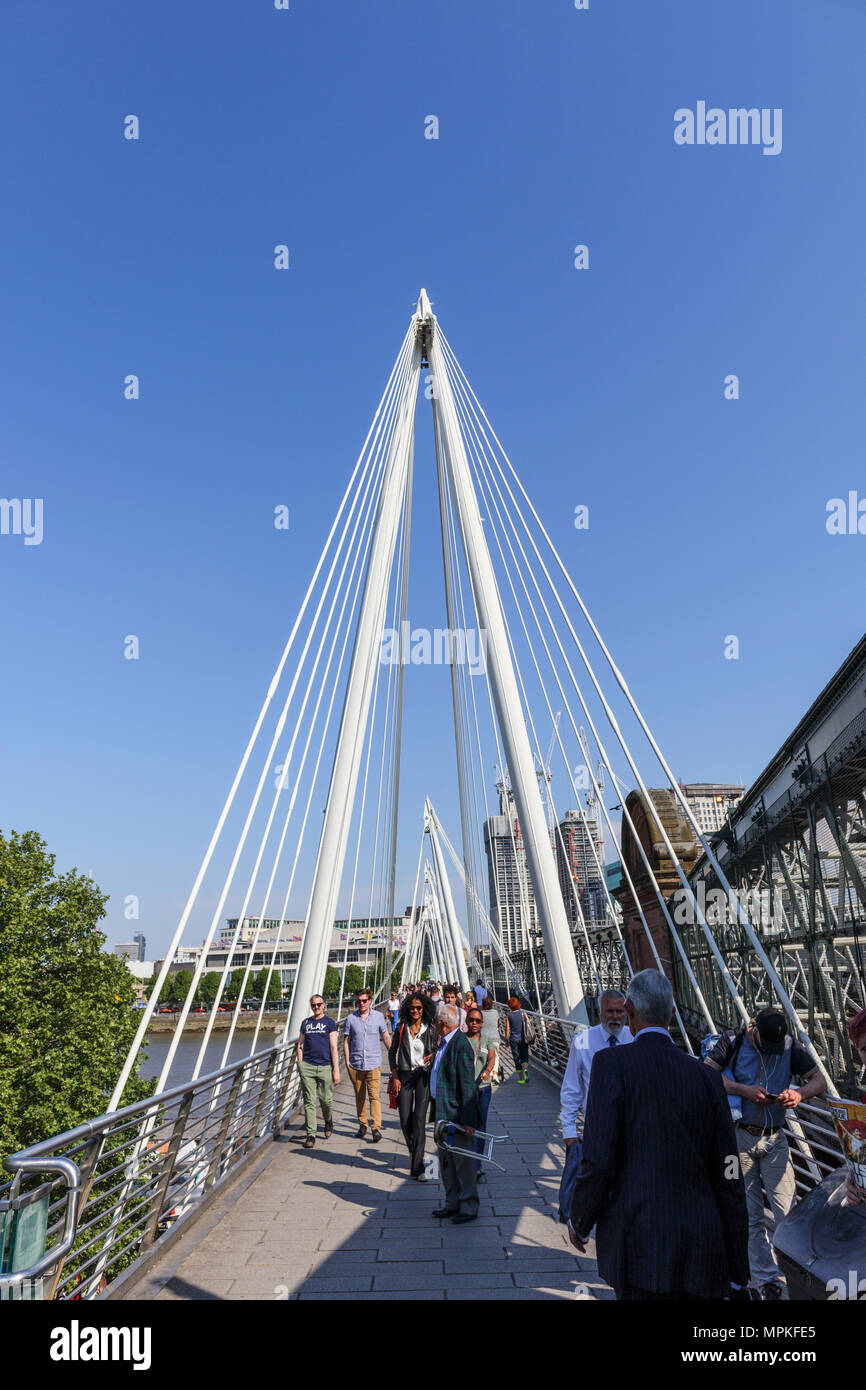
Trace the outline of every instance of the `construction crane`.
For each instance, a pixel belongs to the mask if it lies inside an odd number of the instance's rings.
[[[550,763],[553,752],[562,711],[561,709],[556,714],[550,743],[545,761],[541,763],[537,754],[534,759],[538,765],[537,775],[542,792],[542,798],[545,803],[547,811],[548,828],[552,835],[555,825],[555,821],[550,793],[551,770]]]

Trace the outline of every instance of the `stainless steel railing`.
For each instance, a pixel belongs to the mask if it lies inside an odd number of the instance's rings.
[[[189,1221],[213,1189],[228,1181],[284,1121],[298,1103],[299,1077],[295,1064],[296,1040],[281,1043],[191,1082],[182,1083],[144,1101],[100,1117],[7,1158],[3,1165],[14,1177],[0,1189],[0,1202],[14,1215],[39,1183],[48,1193],[47,1228],[42,1256],[26,1265],[0,1274],[1,1297],[30,1296],[68,1300],[92,1298],[105,1290],[173,1228]]]
[[[845,1161],[829,1109],[821,1099],[801,1103],[789,1116],[789,1140],[797,1187],[801,1194],[810,1190],[830,1173],[839,1170]],[[575,1035],[585,1027],[524,1009],[531,1017],[535,1030],[536,1040],[530,1049],[530,1062],[557,1084],[561,1084],[567,1063],[569,1050]],[[515,1070],[510,1050],[502,1036],[500,1056],[503,1077],[509,1075]],[[496,1009],[501,1021],[510,1012],[506,1006],[496,1004]]]

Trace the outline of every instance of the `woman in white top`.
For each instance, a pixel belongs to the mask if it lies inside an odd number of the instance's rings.
[[[401,1128],[409,1150],[411,1176],[418,1181],[426,1181],[424,1171],[425,1127],[429,1100],[429,1071],[439,1040],[435,1024],[436,1006],[427,996],[420,993],[411,993],[403,1002],[389,1048],[389,1061],[391,1069],[391,1087],[397,1098]]]

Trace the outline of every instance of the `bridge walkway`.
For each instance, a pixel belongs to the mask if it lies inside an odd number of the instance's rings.
[[[444,1196],[440,1182],[417,1183],[408,1177],[408,1157],[395,1111],[388,1109],[383,1079],[383,1140],[378,1144],[358,1140],[353,1093],[346,1077],[335,1091],[334,1134],[327,1142],[319,1134],[315,1148],[307,1151],[286,1132],[268,1146],[265,1155],[178,1240],[140,1281],[122,1295],[126,1301],[263,1300],[271,1299],[330,1300],[494,1300],[612,1298],[612,1292],[599,1280],[591,1242],[585,1258],[577,1256],[557,1219],[557,1197],[564,1150],[558,1131],[559,1090],[535,1070],[528,1085],[519,1086],[513,1073],[494,1092],[487,1130],[511,1136],[494,1151],[506,1173],[487,1166],[477,1221],[458,1228],[431,1215]],[[287,1128],[297,1134],[295,1117]]]

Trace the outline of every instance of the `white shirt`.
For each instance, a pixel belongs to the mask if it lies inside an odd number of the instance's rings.
[[[610,1046],[611,1035],[603,1025],[599,1024],[576,1034],[570,1049],[566,1070],[560,1093],[561,1105],[560,1119],[564,1138],[577,1139],[578,1110],[585,1109],[592,1060],[596,1053]],[[616,1046],[631,1044],[634,1040],[626,1022],[616,1038]]]
[[[435,1099],[436,1091],[436,1080],[446,1047],[455,1033],[460,1030],[456,1028],[444,1035],[441,1043],[436,1052],[431,1069],[430,1082],[430,1096]]]
[[[410,1031],[408,1035],[409,1037],[410,1059],[412,1068],[418,1067],[422,1065],[425,1054],[425,1045],[421,1030],[419,1030],[419,1034],[413,1037]]]

